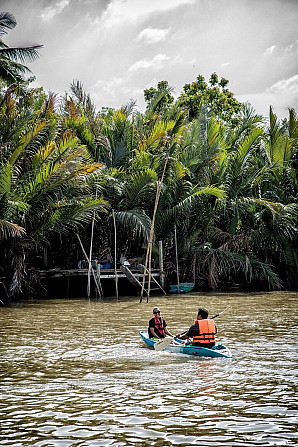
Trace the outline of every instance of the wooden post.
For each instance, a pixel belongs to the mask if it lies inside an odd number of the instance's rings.
[[[70,278],[68,275],[67,282],[67,298],[69,298],[69,292],[70,282]]]
[[[44,261],[44,265],[47,270],[48,267],[48,252],[47,248],[44,248],[43,253]]]
[[[94,278],[95,283],[99,294],[102,299],[103,296],[102,290],[100,282],[94,272],[94,269],[91,269],[92,274]],[[88,256],[84,248],[81,240],[78,234],[76,234],[82,249],[84,255],[87,262],[89,261]]]
[[[115,281],[115,289],[117,301],[118,301],[118,284],[117,265],[117,233],[115,217],[114,209],[112,209],[112,213],[114,226],[114,263]]]
[[[176,262],[177,280],[177,284],[178,294],[180,294],[180,289],[179,272],[178,254],[177,241],[177,239],[176,224],[174,226],[174,234],[175,244]]]
[[[88,273],[87,290],[87,295],[90,300],[91,273],[92,267],[92,257],[93,239],[94,230],[95,212],[93,215],[93,218],[91,226],[91,233],[90,248],[89,252],[88,269]]]
[[[103,293],[101,285],[100,274],[100,263],[99,265],[97,258],[95,262],[96,264],[96,270],[97,286],[97,290],[99,294],[100,300],[103,296]]]
[[[163,289],[164,289],[165,283],[165,277],[163,261],[163,245],[162,241],[159,241],[159,262],[160,278],[160,282]]]
[[[196,252],[194,253],[193,264],[193,281],[195,285],[196,282]]]

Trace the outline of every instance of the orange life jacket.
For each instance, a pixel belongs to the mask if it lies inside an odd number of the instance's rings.
[[[155,326],[155,330],[156,329],[158,330],[160,334],[164,334],[164,321],[162,317],[158,318],[159,317],[154,317]]]
[[[214,321],[210,319],[204,319],[200,320],[196,320],[194,324],[198,324],[199,328],[199,334],[193,336],[193,343],[211,343],[215,342],[215,337],[216,329]]]

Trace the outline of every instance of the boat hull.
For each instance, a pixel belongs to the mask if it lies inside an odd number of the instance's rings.
[[[195,285],[194,283],[180,283],[179,286],[179,292],[182,293],[186,293],[191,291],[194,289]],[[170,285],[170,293],[178,293],[178,285]]]
[[[210,357],[218,357],[231,358],[231,354],[230,356],[227,352],[227,348],[222,345],[216,345],[211,349],[200,347],[189,345],[185,346],[181,340],[181,345],[175,345],[171,344],[162,350],[169,351],[175,353],[179,353],[193,356]],[[147,346],[153,349],[156,341],[148,337],[148,333],[145,331],[140,331],[140,335],[143,340]]]

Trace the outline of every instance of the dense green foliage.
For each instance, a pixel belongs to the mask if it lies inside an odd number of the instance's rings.
[[[2,80],[0,99],[0,278],[8,296],[15,296],[32,291],[34,269],[39,267],[43,251],[60,253],[52,262],[51,267],[76,267],[80,250],[76,236],[78,232],[86,247],[90,245],[90,223],[95,216],[94,257],[110,257],[114,252],[112,211],[114,214],[118,233],[117,258],[123,253],[129,258],[144,257],[148,243],[157,189],[160,193],[155,219],[153,249],[156,258],[158,240],[163,240],[166,270],[169,281],[175,272],[174,228],[177,229],[181,280],[192,280],[206,289],[222,290],[236,284],[250,288],[295,288],[297,284],[297,173],[298,121],[294,110],[289,110],[289,118],[280,123],[271,108],[269,123],[246,105],[240,104],[227,89],[228,81],[212,74],[208,85],[201,75],[193,84],[187,84],[175,102],[167,82],[160,82],[157,89],[152,88],[145,91],[147,107],[144,113],[137,112],[133,103],[116,110],[110,109],[97,111],[92,99],[77,81],[71,85],[70,94],[58,100],[54,94],[45,94],[42,89],[33,89],[25,82],[13,83],[1,70],[9,63],[0,54],[0,76]]]
[[[203,76],[199,75],[196,80],[190,84],[185,84],[183,91],[179,98],[181,104],[187,111],[190,119],[197,118],[199,115],[203,107],[207,107],[218,118],[230,123],[238,124],[238,116],[241,111],[241,104],[234,98],[234,94],[227,88],[229,81],[224,78],[218,79],[217,73],[213,73],[210,78],[208,84]]]

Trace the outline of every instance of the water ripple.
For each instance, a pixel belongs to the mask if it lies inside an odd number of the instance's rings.
[[[157,353],[145,348],[137,333],[150,318],[151,309],[132,300],[107,303],[65,300],[47,301],[16,308],[2,308],[0,316],[1,356],[0,387],[1,446],[25,447],[74,446],[188,446],[292,446],[297,445],[297,371],[295,367],[298,357],[295,341],[298,332],[293,310],[297,304],[297,293],[228,296],[223,294],[196,297],[164,298],[154,303],[162,308],[168,322],[177,322],[170,329],[179,331],[191,322],[194,310],[200,305],[213,308],[215,312],[224,308],[228,300],[234,312],[222,316],[218,323],[220,341],[232,348],[233,359],[193,358],[161,351]],[[114,321],[114,315],[125,315],[133,309],[134,313],[132,326],[123,320]],[[251,309],[259,309],[252,320],[249,316]],[[182,316],[178,326],[177,315]],[[110,327],[114,327],[111,337]]]

